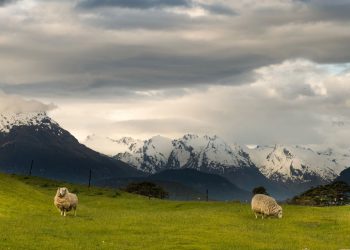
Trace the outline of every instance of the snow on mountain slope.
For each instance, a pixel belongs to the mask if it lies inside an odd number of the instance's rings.
[[[172,150],[172,141],[171,139],[160,136],[156,136],[154,137],[153,137],[149,140],[145,141],[144,146],[145,150],[145,154],[146,154],[150,157],[154,157],[162,161],[166,162]]]
[[[308,146],[319,155],[325,158],[329,161],[333,163],[334,163],[334,167],[337,172],[340,172],[346,168],[350,167],[350,150],[348,149],[344,149],[336,148],[338,149],[326,148],[327,149],[318,147],[320,146],[315,145]]]
[[[169,166],[173,168],[191,167],[199,170],[204,168],[213,170],[217,170],[220,172],[224,172],[227,168],[248,166],[252,165],[249,159],[248,155],[244,154],[242,148],[237,145],[233,147],[227,144],[224,140],[217,136],[201,136],[188,134],[181,138],[173,141],[174,148],[169,159]]]
[[[14,127],[25,126],[36,126],[45,127],[51,130],[53,125],[58,125],[57,123],[47,116],[45,112],[32,112],[30,113],[1,113],[0,116],[0,133],[9,133]],[[59,133],[63,133],[60,130],[56,132]]]
[[[90,169],[92,171],[94,180],[102,183],[106,178],[117,177],[122,178],[144,176],[144,173],[138,171],[123,162],[111,158],[94,151],[79,143],[77,139],[71,134],[60,126],[43,112],[36,113],[0,113],[0,172],[23,174],[28,174],[28,164],[33,161],[32,174],[38,176],[81,183],[85,183]]]
[[[253,165],[248,156],[239,145],[230,146],[222,139],[217,136],[202,136],[187,134],[181,138],[174,140],[160,136],[156,136],[148,140],[142,141],[129,138],[124,138],[117,140],[108,139],[110,144],[112,141],[111,148],[114,144],[115,154],[115,158],[134,166],[138,169],[150,173],[155,173],[162,169],[173,168],[194,168],[198,170],[214,170],[217,172],[224,172],[226,168],[241,167],[248,167]],[[85,145],[97,149],[91,141],[92,137],[89,137]]]
[[[260,172],[269,179],[277,182],[312,183],[328,182],[333,180],[339,175],[341,171],[350,166],[350,151],[342,151],[330,149],[315,145],[309,146],[286,146],[282,145],[272,146],[242,147],[236,144],[230,145],[221,138],[217,136],[200,136],[192,134],[186,134],[181,138],[173,140],[161,136],[157,136],[145,141],[137,140],[128,137],[117,140],[108,139],[110,144],[109,149],[112,155],[117,159],[125,162],[145,172],[154,173],[164,169],[192,168],[203,171],[223,174],[230,170],[242,169],[257,166]],[[86,144],[91,147],[96,149],[88,139]]]
[[[141,148],[135,148],[136,154],[141,156],[138,158],[142,160],[138,168],[145,172],[151,173],[155,173],[164,168],[166,165],[172,149],[172,143],[171,139],[164,137],[159,136],[155,136],[148,140],[146,140]],[[123,157],[118,157],[118,154],[116,158],[123,161]]]
[[[171,139],[164,137],[156,136],[144,141],[135,139],[129,137],[125,137],[118,140],[113,140],[109,139],[109,143],[111,143],[111,147],[110,150],[114,149],[114,153],[109,155],[114,155],[115,158],[127,163],[137,168],[138,169],[148,173],[154,173],[163,168],[167,163],[170,154],[172,149],[172,143]],[[91,139],[86,141],[86,146],[92,146]]]
[[[275,181],[286,182],[286,181],[297,182],[308,182],[316,178],[320,179],[322,181],[328,182],[334,180],[340,173],[340,172],[346,168],[346,162],[350,162],[350,157],[343,156],[339,162],[334,158],[335,154],[332,150],[332,155],[328,155],[325,153],[317,152],[309,147],[301,146],[289,146],[277,145],[273,147],[269,146],[259,146],[254,149],[247,149],[250,155],[252,160],[255,164],[266,177]]]

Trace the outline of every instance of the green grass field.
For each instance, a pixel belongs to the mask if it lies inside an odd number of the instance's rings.
[[[314,207],[284,206],[284,218],[280,220],[276,219],[255,219],[248,204],[244,204],[229,202],[184,202],[164,201],[140,197],[111,190],[95,189],[89,190],[85,187],[67,184],[60,184],[46,180],[16,176],[0,175],[0,249],[139,249],[261,249],[328,249],[350,249],[350,207],[318,208]],[[65,185],[72,191],[77,191],[80,201],[77,217],[72,216],[62,217],[53,205],[53,199],[58,185]]]

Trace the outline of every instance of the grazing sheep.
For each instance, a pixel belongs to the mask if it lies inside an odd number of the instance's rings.
[[[252,198],[251,205],[252,210],[255,214],[255,217],[258,218],[259,213],[262,217],[262,220],[265,216],[267,217],[271,216],[275,217],[282,218],[282,207],[278,205],[275,199],[269,196],[262,194],[257,194]]]
[[[71,211],[73,208],[74,212],[74,216],[76,216],[76,211],[78,203],[78,199],[75,193],[70,193],[66,187],[62,187],[57,189],[56,195],[54,198],[54,205],[60,210],[61,214],[61,215],[66,216],[66,212]]]

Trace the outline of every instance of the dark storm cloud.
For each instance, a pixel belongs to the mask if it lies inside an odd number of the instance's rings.
[[[224,15],[230,16],[233,15],[237,15],[237,12],[236,12],[231,8],[228,6],[221,4],[200,4],[201,7],[213,14]]]
[[[17,0],[0,0],[0,8],[2,6],[16,1]]]
[[[138,10],[147,9],[158,9],[168,7],[180,7],[187,8],[200,7],[212,14],[217,15],[236,15],[237,13],[231,8],[227,5],[221,4],[211,4],[197,3],[192,0],[82,0],[78,2],[77,7],[81,9],[91,9],[112,7],[132,9],[140,9]],[[164,19],[162,22],[157,21],[160,23],[164,23]],[[144,19],[146,21],[148,20]]]
[[[65,65],[56,65],[55,67],[60,68],[64,71],[69,70],[65,68],[89,77],[76,80],[73,85],[70,80],[64,81],[46,81],[12,85],[10,84],[0,84],[0,88],[10,93],[18,93],[26,95],[45,96],[53,94],[55,95],[86,96],[96,95],[113,96],[131,96],[136,91],[163,90],[169,95],[169,91],[181,95],[183,88],[196,88],[207,87],[211,85],[238,85],[245,84],[252,81],[255,78],[251,71],[265,64],[267,59],[253,54],[239,55],[241,56],[223,58],[213,54],[206,56],[199,55],[195,56],[177,55],[173,53],[162,53],[158,55],[146,53],[118,60],[111,60],[102,56],[106,53],[111,51],[107,50],[99,56],[87,56],[91,59],[84,61],[78,58],[69,62],[61,62]],[[275,60],[270,60],[271,64]],[[176,92],[172,89],[178,89]]]
[[[157,89],[161,88],[193,86],[201,84],[224,84],[228,82],[231,84],[241,84],[244,79],[243,75],[260,66],[266,63],[266,58],[248,54],[239,56],[237,54],[235,58],[223,58],[212,55],[198,55],[194,56],[178,55],[175,53],[168,53],[150,54],[146,53],[132,57],[119,60],[107,60],[109,61],[100,60],[92,61],[88,64],[84,65],[84,71],[89,72],[93,75],[99,73],[105,77],[108,72],[114,71],[112,79],[104,81],[100,80],[94,83],[93,87],[102,86],[122,85],[134,88]]]
[[[142,12],[138,12],[125,10],[119,10],[116,14],[116,11],[112,9],[113,10],[104,10],[102,15],[92,15],[86,18],[84,21],[90,25],[95,26],[106,29],[115,30],[129,30],[136,29],[159,30],[173,30],[186,29],[188,24],[189,18],[173,13],[168,13],[158,9],[153,9],[151,13],[146,11]]]
[[[310,0],[305,2],[306,6],[310,9],[308,10],[313,13],[313,16],[310,16],[311,20],[313,17],[314,19],[323,20],[340,20],[338,21],[346,20],[350,20],[350,2],[347,0],[325,1],[327,0]]]
[[[79,5],[86,5],[85,11],[78,11],[70,1],[40,1],[37,7],[44,4],[45,8],[37,8],[35,14],[31,16],[29,11],[20,14],[18,19],[11,14],[0,19],[0,36],[4,38],[0,44],[0,73],[2,77],[3,89],[12,93],[18,92],[42,95],[50,93],[54,95],[104,95],[117,94],[128,96],[137,91],[178,89],[189,88],[204,88],[211,85],[238,85],[252,83],[254,69],[293,58],[306,58],[319,63],[338,63],[350,61],[350,35],[347,20],[343,11],[348,9],[350,5],[347,1],[255,1],[240,2],[212,1],[206,3],[195,1],[91,1],[80,1]],[[182,6],[179,10],[155,7]],[[102,6],[119,7],[123,8],[96,8]],[[203,9],[204,13],[196,13],[196,8]],[[60,12],[56,12],[58,7],[62,8]]]
[[[140,9],[147,9],[152,8],[169,7],[184,6],[188,6],[190,5],[190,1],[184,0],[82,0],[78,3],[78,7],[84,8],[88,8],[111,7],[129,8]]]
[[[0,88],[8,93],[59,101],[62,120],[72,124],[67,127],[82,134],[91,132],[85,130],[86,117],[96,114],[96,119],[91,119],[91,130],[105,127],[96,121],[110,122],[111,127],[104,132],[112,134],[116,127],[127,134],[184,132],[188,130],[205,132],[206,127],[215,133],[222,134],[229,139],[252,143],[301,143],[319,142],[333,137],[335,127],[328,128],[329,121],[342,121],[346,124],[350,123],[350,92],[348,72],[350,67],[345,65],[341,74],[339,63],[350,63],[350,1],[338,1],[312,0],[307,1],[283,0],[256,1],[252,0],[236,1],[215,0],[143,1],[117,1],[95,0],[78,1],[60,0],[33,0],[19,2],[9,8],[2,8],[0,12]],[[337,126],[339,142],[348,137],[348,132]],[[96,103],[103,103],[99,107],[95,107]],[[67,99],[73,100],[72,106]]]

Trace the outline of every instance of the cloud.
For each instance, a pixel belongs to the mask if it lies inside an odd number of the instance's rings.
[[[245,144],[322,144],[342,146],[350,146],[349,142],[344,141],[344,135],[348,134],[350,123],[350,84],[349,86],[350,75],[345,71],[341,73],[333,71],[337,65],[322,65],[303,59],[296,59],[259,68],[254,71],[256,78],[248,84],[237,86],[221,86],[211,87],[200,92],[196,91],[190,91],[180,97],[176,95],[158,99],[151,95],[149,99],[110,99],[91,102],[83,101],[68,103],[58,100],[60,108],[52,112],[53,116],[58,119],[60,123],[75,130],[79,138],[83,141],[87,135],[94,134],[116,138],[124,136],[131,136],[142,139],[159,134],[174,138],[178,137],[186,133],[215,134],[222,135],[227,141]],[[79,122],[84,120],[84,124]]]
[[[15,113],[19,113],[40,112],[46,112],[51,110],[55,108],[55,105],[51,104],[45,104],[35,100],[28,100],[23,98],[19,96],[12,95],[8,95],[3,92],[0,89],[0,113],[8,113],[6,112]]]
[[[279,95],[281,98],[285,98],[289,100],[294,100],[298,98],[317,96],[327,96],[327,88],[323,82],[326,77],[328,77],[328,72],[323,68],[310,61],[300,59],[296,60],[292,60],[286,61],[280,64],[267,66],[254,71],[260,76],[256,84],[261,86],[268,87],[271,96],[275,96]]]
[[[78,7],[87,8],[111,7],[127,8],[144,9],[154,8],[167,7],[184,6],[188,6],[190,5],[190,1],[186,0],[82,0],[78,3]]]
[[[230,140],[246,143],[282,143],[327,142],[335,134],[334,142],[340,143],[349,123],[349,86],[350,36],[348,29],[350,22],[348,12],[350,5],[349,1],[304,1],[286,0],[256,1],[252,0],[236,1],[213,0],[179,1],[86,1],[90,6],[76,8],[77,1],[39,0],[27,0],[0,9],[0,88],[6,92],[49,102],[57,102],[60,107],[52,112],[62,124],[80,137],[94,131],[116,135],[121,131],[129,135],[144,135],[159,132],[177,136],[188,130],[221,134]],[[333,126],[331,121],[340,121],[344,126]]]
[[[311,0],[305,2],[307,7],[313,12],[314,12],[317,17],[324,19],[330,19],[342,21],[346,20],[350,20],[350,18],[348,14],[350,10],[350,6],[349,1],[345,0],[340,0],[329,2],[331,1],[321,0]]]
[[[140,9],[130,8],[109,8],[77,10],[71,1],[38,1],[31,5],[20,2],[3,11],[0,17],[0,69],[1,79],[0,86],[8,92],[32,96],[67,95],[89,96],[119,94],[129,95],[138,91],[148,91],[170,89],[194,89],[217,85],[239,85],[249,83],[254,76],[254,69],[298,57],[306,58],[319,63],[338,63],[350,61],[348,24],[346,19],[338,19],[336,14],[322,15],[316,2],[284,1],[247,1],[242,2],[212,1],[193,1],[189,7]],[[212,9],[197,18],[174,10],[183,8],[188,12],[194,11],[193,7]],[[113,3],[135,4],[139,2],[117,2]],[[305,90],[311,94],[313,89]]]
[[[187,117],[188,118],[178,118],[174,117],[174,118],[145,119],[139,120],[140,119],[120,121],[113,123],[113,126],[120,128],[120,134],[129,134],[131,130],[133,134],[150,134],[154,135],[159,134],[183,134],[191,132],[195,133],[199,133],[208,132],[211,128],[209,124]]]
[[[14,1],[10,0],[0,0],[0,6],[7,4]]]
[[[233,10],[233,9],[226,5],[222,4],[200,4],[199,6],[206,10],[212,14],[223,15],[231,16],[233,15],[237,15],[237,12]]]
[[[197,3],[196,1],[188,0],[81,0],[77,3],[77,7],[81,9],[111,8],[112,7],[132,9],[145,10],[149,9],[174,8],[174,7],[181,8],[185,8],[190,9],[198,7],[212,14],[221,15],[236,15],[235,11],[227,5],[220,3]]]

